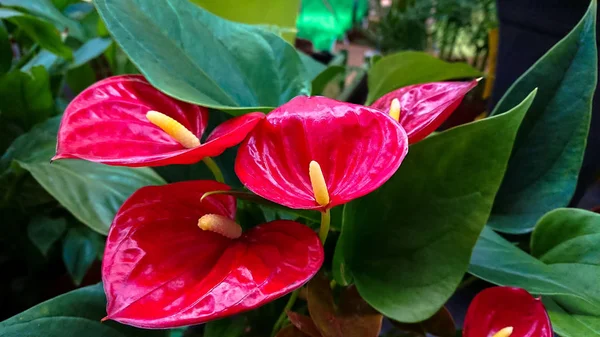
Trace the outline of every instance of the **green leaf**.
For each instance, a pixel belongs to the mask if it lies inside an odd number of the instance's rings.
[[[37,216],[30,220],[27,228],[28,236],[29,238],[45,257],[47,255],[51,248],[62,236],[66,229],[67,225],[65,218],[57,218],[55,219],[41,216]]]
[[[36,17],[30,16],[14,10],[0,8],[0,19],[5,19],[11,22],[23,30],[31,39],[37,43],[43,48],[66,59],[72,59],[73,55],[71,49],[63,43],[60,34],[53,25]]]
[[[563,337],[579,337],[583,336],[588,337],[600,337],[600,317],[589,316],[585,315],[574,315],[570,314],[562,308],[554,301],[546,296],[543,301],[551,320],[553,329],[557,334]]]
[[[209,322],[205,326],[205,328],[203,337],[238,337],[243,335],[246,327],[246,318],[240,315],[232,317]]]
[[[4,26],[0,22],[0,75],[4,74],[11,68],[13,55],[12,50],[11,44],[9,39],[8,34]]]
[[[87,41],[79,48],[73,54],[74,58],[73,62],[69,65],[69,69],[73,69],[83,65],[103,54],[107,48],[112,44],[112,40],[107,38],[95,38]]]
[[[5,121],[11,121],[15,123],[25,130],[29,130],[34,125],[44,121],[54,113],[54,102],[51,91],[49,73],[42,67],[33,67],[28,73],[15,70],[5,74],[0,77],[0,95],[3,97],[9,97],[12,99],[4,99],[0,100],[0,114]]]
[[[338,65],[334,65],[327,68],[317,75],[312,82],[312,91],[311,95],[322,95],[327,85],[334,79],[338,77],[338,75],[345,73],[346,68]]]
[[[69,34],[80,40],[85,40],[85,35],[82,28],[77,22],[66,17],[56,8],[50,0],[0,0],[0,5],[18,7],[23,9],[34,15],[44,18],[54,24],[59,31],[68,31]]]
[[[123,202],[134,192],[143,186],[165,184],[164,180],[149,168],[137,168],[117,167],[77,160],[62,160],[50,163],[50,159],[54,154],[56,143],[56,135],[60,119],[57,117],[35,127],[29,133],[19,136],[7,151],[0,161],[5,163],[14,160],[23,168],[29,171],[39,184],[80,221],[101,234],[106,234],[114,216]]]
[[[295,49],[278,36],[261,28],[232,22],[222,19],[185,0],[169,0],[157,2],[142,0],[97,0],[95,4],[108,29],[125,52],[152,84],[162,91],[181,100],[238,114],[252,110],[269,110],[286,102],[300,94],[308,94],[310,90],[305,69]]]
[[[307,80],[312,81],[322,72],[327,68],[325,65],[317,61],[310,56],[304,53],[300,52],[298,54],[303,64],[306,69],[307,76]]]
[[[439,310],[456,289],[467,269],[471,252],[491,210],[493,200],[502,179],[519,124],[535,96],[534,91],[520,105],[503,115],[454,128],[426,139],[412,146],[400,168],[386,184],[367,196],[347,204],[344,211],[342,231],[335,254],[339,257],[334,262],[334,270],[342,268],[352,276],[360,293],[368,303],[386,316],[398,321],[411,323],[425,320]]]
[[[196,3],[212,13],[226,19],[241,23],[274,25],[291,33],[285,33],[284,36],[289,43],[293,44],[295,39],[296,24],[296,20],[300,6],[300,0],[289,0],[285,1],[277,0],[248,0],[241,2],[238,0],[223,0],[219,1],[209,0],[190,0]]]
[[[565,208],[552,211],[546,214],[537,224],[531,238],[531,253],[542,261],[548,263],[579,263],[600,265],[600,214],[580,209],[569,209]]]
[[[495,202],[489,225],[496,230],[509,233],[521,233],[530,232],[539,218],[548,211],[568,204],[575,189],[583,157],[590,121],[592,100],[597,81],[597,53],[595,40],[596,4],[593,0],[589,9],[578,25],[562,40],[549,51],[513,84],[497,105],[492,114],[496,115],[518,102],[534,87],[539,87],[539,92],[520,129],[504,180]]]
[[[548,265],[529,255],[501,237],[487,226],[482,233],[473,252],[469,268],[470,273],[482,279],[494,284],[524,288],[533,294],[554,296],[564,304],[574,307],[579,307],[580,311],[585,312],[593,311],[600,312],[600,290],[597,286],[597,281],[600,277],[600,267],[573,263]]]
[[[483,75],[478,70],[465,63],[449,63],[436,58],[429,54],[423,52],[409,51],[405,51],[385,56],[373,65],[368,74],[368,84],[369,90],[367,103],[370,104],[385,94],[396,89],[410,85],[417,84],[455,79],[474,78]],[[521,100],[501,111],[506,111],[519,103]],[[526,93],[531,92],[532,88]]]
[[[0,323],[0,336],[5,337],[39,336],[50,337],[79,336],[94,337],[153,337],[166,336],[166,330],[142,330],[119,324],[111,321],[102,323],[100,321],[106,314],[106,302],[102,285],[98,284],[72,291],[37,305]]]
[[[71,276],[75,284],[76,285],[80,285],[87,272],[96,259],[102,242],[103,241],[98,233],[94,232],[87,228],[83,227],[74,227],[69,230],[64,240],[62,256],[67,270]]]

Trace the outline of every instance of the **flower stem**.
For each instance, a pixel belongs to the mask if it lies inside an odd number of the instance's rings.
[[[330,209],[325,210],[327,211],[321,212],[321,225],[319,231],[319,237],[323,245],[324,245],[329,232],[331,219],[330,213]]]
[[[293,291],[283,311],[274,325],[271,335],[271,337],[275,336],[280,329],[284,323],[287,315],[287,311],[291,310],[299,294],[300,288]],[[328,209],[321,213],[321,224],[319,232],[319,237],[323,245],[324,245],[329,232],[331,217],[330,210]],[[336,284],[333,282],[332,286]]]
[[[292,292],[290,297],[278,319],[274,325],[271,335],[272,337],[275,336],[282,326],[284,322],[287,315],[287,311],[291,310],[291,309],[295,302],[298,296],[300,289],[300,288]]]
[[[214,176],[216,181],[223,183],[225,182],[224,177],[221,171],[215,161],[210,157],[205,157],[202,159],[203,161]]]

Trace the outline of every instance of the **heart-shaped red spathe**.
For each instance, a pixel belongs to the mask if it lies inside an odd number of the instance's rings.
[[[407,86],[388,93],[380,98],[370,106],[388,113],[393,99],[397,98],[400,103],[401,110],[399,122],[407,132],[410,144],[418,142],[436,130],[457,108],[466,94],[477,85],[478,81],[474,80],[470,82],[437,82]]]
[[[378,110],[358,105],[336,101],[325,97],[296,97],[286,104],[270,112],[264,120],[260,122],[241,145],[236,159],[235,170],[242,183],[249,189],[262,197],[291,208],[300,209],[316,209],[329,208],[342,204],[371,192],[386,181],[396,172],[408,150],[408,141],[405,131],[394,119]],[[309,176],[309,165],[313,160],[318,162],[322,170],[330,197],[330,203],[324,208],[316,202]]]
[[[66,109],[58,132],[57,153],[53,159],[76,158],[113,165],[126,166],[157,166],[173,164],[190,164],[198,162],[203,158],[220,155],[226,148],[236,145],[244,139],[249,131],[265,116],[261,113],[252,113],[231,119],[218,126],[207,139],[206,143],[191,149],[185,148],[160,128],[151,123],[146,117],[146,113],[151,110],[160,112],[178,121],[200,139],[205,129],[208,118],[208,109],[177,100],[166,95],[156,89],[141,75],[123,75],[111,77],[101,81],[86,89],[73,100]]]
[[[189,181],[166,185],[144,187],[134,193],[123,205],[114,219],[107,240],[102,269],[104,286],[108,301],[107,307],[108,319],[143,328],[169,328],[200,323],[252,309],[286,294],[303,285],[319,270],[324,258],[323,248],[315,232],[306,226],[292,221],[275,221],[260,225],[245,232],[237,239],[230,239],[214,232],[200,230],[197,219],[206,214],[218,214],[234,219],[236,205],[235,198],[225,195],[211,195],[200,201],[204,193],[216,190],[228,190],[229,186],[213,181]]]
[[[502,329],[508,327],[513,327],[513,331],[510,337],[552,337],[553,333],[549,318],[541,300],[535,298],[524,289],[509,287],[493,287],[481,291],[473,300],[469,307],[464,323],[463,337],[490,337]]]

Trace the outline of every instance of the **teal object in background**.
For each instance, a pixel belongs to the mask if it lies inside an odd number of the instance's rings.
[[[313,44],[315,50],[331,50],[334,43],[337,39],[343,38],[345,33],[357,22],[367,15],[369,8],[368,0],[302,0],[301,5],[301,10],[297,21],[298,37],[310,40]]]

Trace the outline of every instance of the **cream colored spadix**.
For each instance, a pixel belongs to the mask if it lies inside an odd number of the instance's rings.
[[[396,98],[394,98],[391,103],[390,106],[389,115],[397,121],[399,121],[401,110],[401,108],[399,100]]]
[[[224,236],[231,239],[235,239],[240,237],[242,233],[242,227],[234,221],[225,216],[214,214],[207,214],[198,219],[198,227],[203,230],[215,232]]]
[[[312,187],[316,202],[321,206],[325,206],[329,204],[330,199],[326,183],[320,165],[315,161],[311,161],[309,165],[309,174]]]
[[[174,119],[162,113],[155,111],[148,111],[146,115],[147,119],[153,124],[160,128],[169,135],[175,140],[179,143],[186,148],[192,148],[196,147],[200,145],[200,140],[193,133],[180,123]]]
[[[509,326],[502,329],[493,335],[492,337],[510,337],[513,331],[513,327]]]

